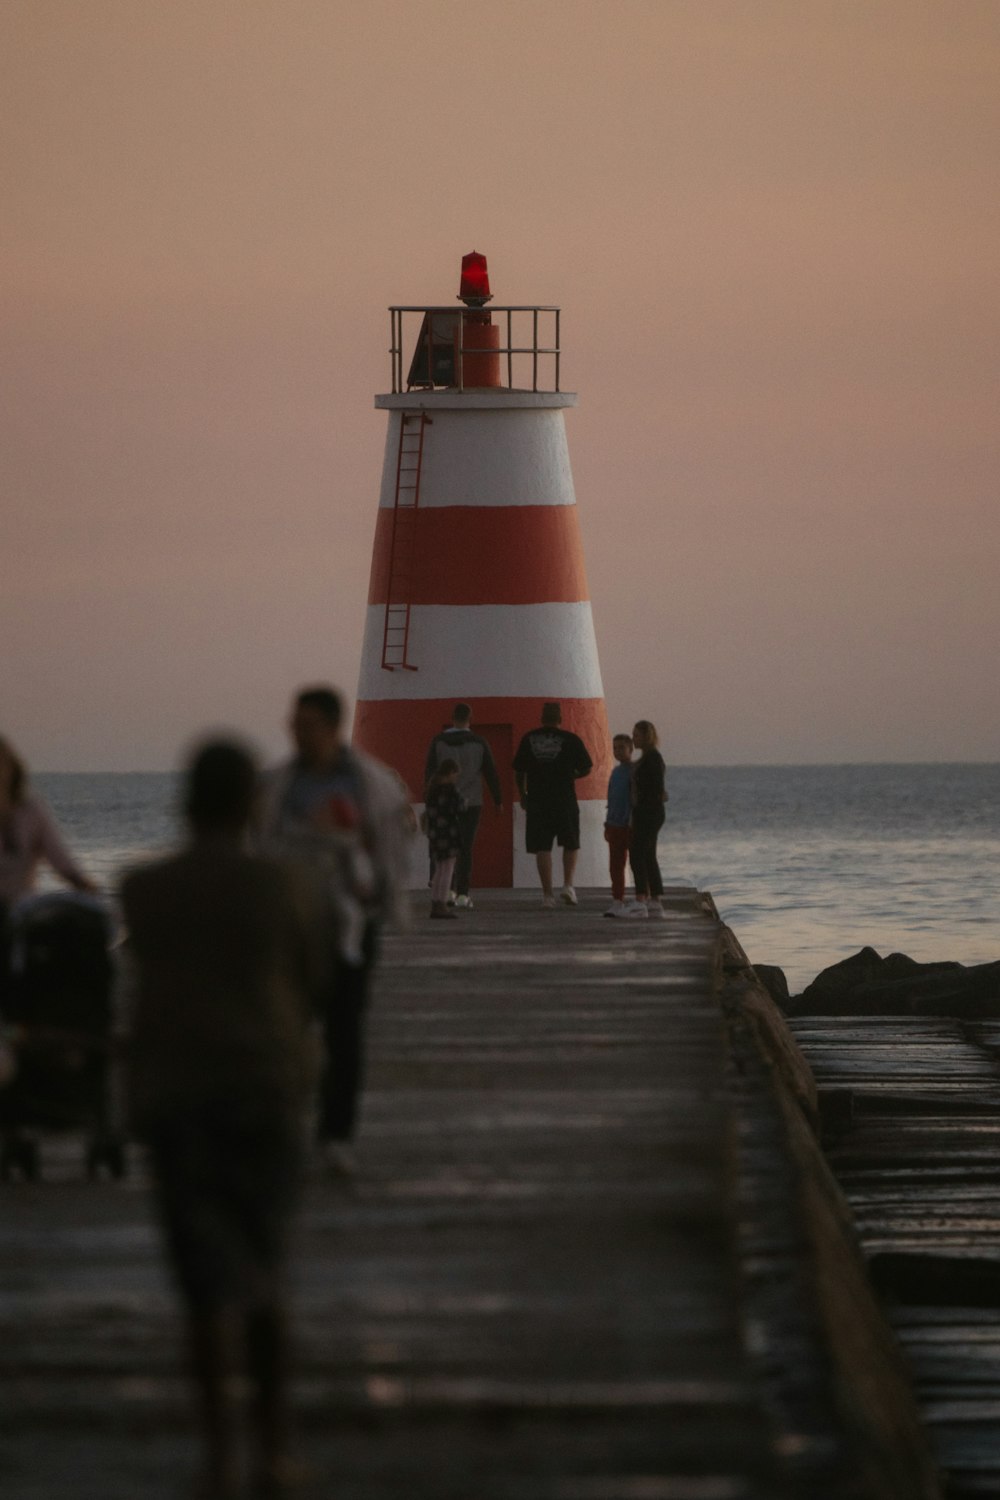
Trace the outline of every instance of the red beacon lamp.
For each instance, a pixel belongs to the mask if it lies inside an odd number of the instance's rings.
[[[470,311],[461,315],[455,335],[456,370],[461,370],[460,382],[463,388],[496,388],[500,386],[499,327],[493,325],[490,313],[482,310],[491,297],[486,256],[474,251],[462,257],[459,298]]]
[[[482,307],[492,299],[489,283],[486,256],[474,251],[463,256],[462,262],[459,298],[469,307]]]

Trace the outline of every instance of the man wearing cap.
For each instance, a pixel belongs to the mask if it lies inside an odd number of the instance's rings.
[[[552,907],[556,904],[552,880],[552,848],[554,840],[562,848],[563,882],[560,899],[566,906],[578,904],[573,882],[580,842],[579,813],[575,781],[592,770],[592,760],[580,737],[561,727],[561,706],[557,701],[543,704],[540,727],[523,735],[513,762],[520,800],[526,815],[526,850],[535,855],[543,893],[543,906]]]

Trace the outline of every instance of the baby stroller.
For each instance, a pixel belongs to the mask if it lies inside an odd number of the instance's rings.
[[[12,1041],[16,1062],[14,1076],[0,1092],[0,1180],[8,1180],[16,1173],[31,1181],[41,1178],[40,1132],[82,1130],[87,1133],[86,1169],[92,1179],[103,1166],[117,1179],[126,1174],[124,1143],[113,1127],[111,1093],[112,1072],[112,925],[106,908],[95,898],[69,892],[26,896],[9,912],[5,944],[6,970],[2,992],[2,1021]]]

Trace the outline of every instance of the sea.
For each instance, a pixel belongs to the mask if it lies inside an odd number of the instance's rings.
[[[1000,764],[871,764],[710,767],[676,766],[668,771],[669,800],[659,855],[665,879],[709,891],[752,962],[776,964],[785,970],[792,994],[801,990],[824,968],[869,945],[881,953],[903,952],[922,962],[948,960],[972,964],[1000,960]],[[112,891],[124,866],[170,847],[176,836],[177,782],[171,773],[67,773],[36,775],[35,784],[51,806],[70,845],[89,871]]]

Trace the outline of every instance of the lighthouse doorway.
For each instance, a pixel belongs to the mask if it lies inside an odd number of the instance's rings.
[[[474,885],[481,888],[510,888],[513,883],[513,810],[516,792],[512,767],[514,751],[512,724],[485,724],[475,721],[473,731],[487,741],[493,754],[499,776],[504,808],[498,813],[489,794],[485,796],[474,851],[473,874]]]

